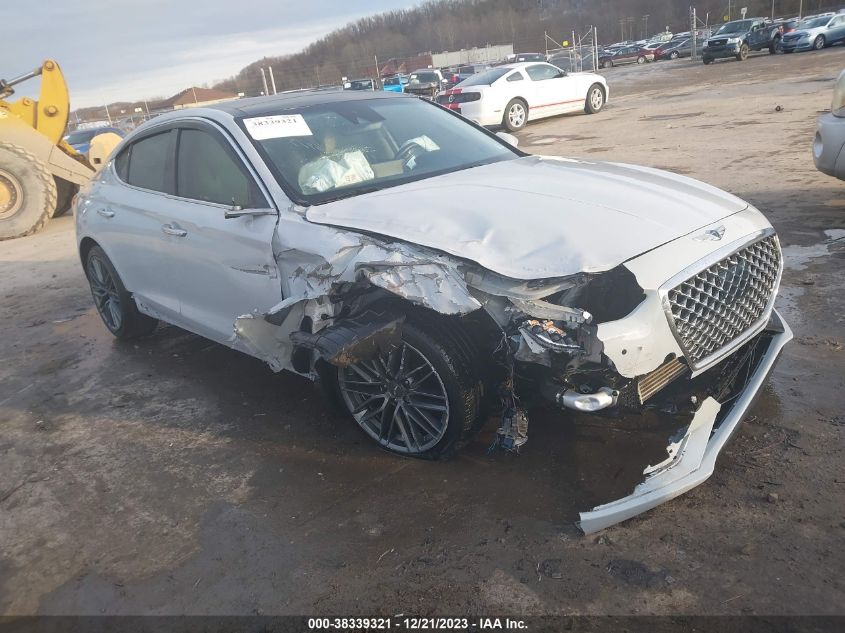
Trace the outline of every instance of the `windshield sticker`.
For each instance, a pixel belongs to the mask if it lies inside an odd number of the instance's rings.
[[[312,136],[312,132],[301,114],[292,115],[278,115],[258,117],[244,119],[244,123],[249,134],[255,140],[262,140],[278,138],[304,136]]]

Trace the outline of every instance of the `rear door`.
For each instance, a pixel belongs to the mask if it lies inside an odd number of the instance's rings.
[[[165,222],[170,259],[175,263],[171,275],[178,289],[181,305],[181,322],[184,327],[211,339],[223,342],[232,338],[235,318],[247,313],[262,314],[281,300],[281,285],[271,244],[279,215],[269,202],[270,198],[244,157],[226,132],[210,122],[180,123],[176,145],[175,194]],[[239,217],[225,217],[229,215],[244,213]]]
[[[167,246],[160,228],[165,221],[174,188],[173,169],[173,157],[176,135],[173,129],[153,130],[130,143],[117,155],[90,205],[92,230],[96,232],[97,239],[116,268],[127,289],[134,295],[142,310],[173,322],[179,317],[179,299],[170,283],[170,263],[167,257]]]

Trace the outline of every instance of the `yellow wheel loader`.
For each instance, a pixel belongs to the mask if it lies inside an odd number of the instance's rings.
[[[95,172],[95,168],[90,161],[62,140],[66,130],[70,109],[67,85],[58,64],[52,60],[46,60],[39,68],[9,80],[0,80],[0,240],[24,236],[40,230],[50,218],[65,212],[79,186],[87,181]],[[25,96],[15,101],[6,100],[14,93],[13,86],[41,75],[41,86],[38,101]],[[112,135],[111,149],[120,141],[118,135]],[[102,143],[96,162],[104,162]]]

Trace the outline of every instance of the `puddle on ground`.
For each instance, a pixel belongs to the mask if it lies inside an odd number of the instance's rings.
[[[830,229],[823,231],[828,239],[815,245],[805,246],[792,245],[783,248],[784,265],[786,269],[798,271],[805,270],[809,262],[814,259],[825,256],[830,254],[830,246],[836,241],[845,239],[845,229]]]

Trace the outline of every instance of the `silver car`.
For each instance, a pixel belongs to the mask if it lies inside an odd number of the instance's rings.
[[[845,14],[830,14],[809,18],[802,21],[794,32],[784,35],[781,41],[782,51],[786,53],[803,50],[819,50],[839,42],[845,42]]]
[[[767,218],[747,202],[688,177],[637,166],[527,155],[505,140],[436,104],[406,95],[364,90],[281,95],[166,113],[134,130],[76,200],[77,246],[104,326],[120,339],[148,334],[163,320],[315,381],[380,447],[405,455],[430,458],[446,457],[471,437],[492,410],[498,411],[497,445],[515,451],[528,439],[527,403],[532,399],[585,415],[662,410],[678,421],[667,438],[667,458],[643,471],[644,480],[629,496],[581,514],[581,528],[593,532],[683,493],[713,474],[716,458],[741,421],[791,333],[773,306],[783,267],[778,239]]]
[[[817,121],[817,129],[813,144],[813,155],[817,170],[845,181],[845,69],[840,74],[835,84],[831,106],[831,112],[821,115]]]

